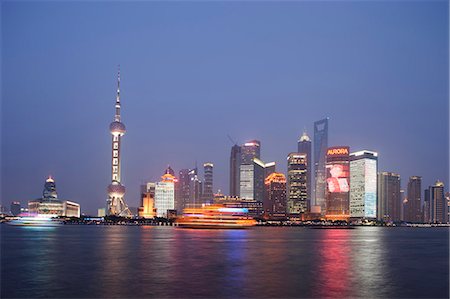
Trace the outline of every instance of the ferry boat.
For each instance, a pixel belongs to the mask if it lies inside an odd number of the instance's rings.
[[[193,208],[187,208],[183,210],[183,215],[177,218],[175,222],[178,227],[187,228],[206,228],[210,229],[221,228],[246,228],[254,226],[257,224],[256,220],[248,216],[248,209],[242,208],[232,208],[221,205],[202,205],[201,207]]]
[[[19,216],[7,222],[6,223],[10,225],[17,226],[25,226],[46,227],[53,227],[61,225],[61,222],[55,219],[54,218],[58,215],[42,214],[39,214],[35,215],[27,215]]]

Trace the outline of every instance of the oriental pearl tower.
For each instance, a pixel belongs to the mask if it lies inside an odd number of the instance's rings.
[[[121,121],[120,108],[121,110],[120,93],[120,69],[118,70],[117,89],[117,93],[115,107],[115,113],[114,120],[110,125],[110,131],[112,135],[112,158],[111,162],[112,182],[107,188],[108,195],[106,211],[107,215],[122,216],[130,217],[132,215],[127,205],[124,200],[125,188],[121,183],[121,154],[120,150],[121,146],[121,139],[126,131],[125,126]]]

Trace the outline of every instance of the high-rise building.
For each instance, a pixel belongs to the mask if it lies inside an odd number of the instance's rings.
[[[298,214],[305,213],[309,210],[308,187],[308,178],[307,153],[290,153],[287,158],[287,210],[288,214],[293,215]]]
[[[260,160],[254,157],[251,164],[241,164],[240,169],[240,193],[242,199],[251,200],[263,201],[264,197],[264,184],[265,164]]]
[[[400,190],[401,190],[401,184],[400,175],[395,173],[389,172],[380,172],[378,174],[378,178],[377,185],[378,183],[377,194],[378,198],[377,207],[377,219],[382,220],[386,222],[395,222],[401,220],[402,198]]]
[[[407,200],[405,204],[404,211],[404,220],[408,222],[422,222],[423,220],[422,214],[421,189],[421,176],[411,176],[409,179],[407,189]]]
[[[230,165],[230,188],[229,193],[230,191],[230,196],[239,196],[240,186],[240,175],[241,153],[241,147],[237,145],[235,145],[231,148]]]
[[[442,181],[437,181],[434,185],[429,187],[425,192],[424,217],[424,222],[437,223],[448,223],[448,203],[445,196],[444,189],[444,185]]]
[[[377,179],[378,155],[376,152],[365,150],[355,152],[350,154],[350,196],[349,200],[350,212],[350,217],[355,218],[376,219],[377,215]]]
[[[307,198],[309,203],[311,202],[312,198],[311,176],[312,170],[312,145],[310,138],[305,131],[299,139],[298,142],[298,153],[304,154],[306,155],[307,177]]]
[[[198,176],[198,171],[196,166],[194,169],[189,170],[188,177],[189,175],[189,204],[192,205],[198,205],[203,203],[202,200],[202,183]]]
[[[274,162],[268,162],[270,163],[265,163],[264,168],[265,166],[265,171],[264,178],[266,178],[271,174],[275,172],[276,172],[276,163]]]
[[[260,148],[261,146],[260,141],[256,140],[252,140],[245,143],[245,144],[241,146],[241,165],[244,164],[248,164],[246,165],[252,164],[253,159],[255,158],[260,159]]]
[[[328,147],[326,159],[327,188],[326,197],[326,218],[332,220],[348,220],[350,215],[349,206],[349,193],[350,189],[349,184],[349,147],[347,146]]]
[[[167,218],[167,210],[175,210],[175,187],[174,185],[175,181],[175,177],[167,172],[161,177],[161,181],[156,183],[155,187],[155,191],[154,206],[156,210],[157,217],[163,217]]]
[[[10,207],[10,211],[13,216],[16,216],[20,214],[21,212],[21,206],[20,202],[16,201],[12,201]]]
[[[276,218],[280,217],[282,218],[286,217],[286,180],[285,176],[281,173],[276,172],[269,175],[265,180],[265,188],[266,194],[263,205],[264,209],[264,213],[267,217],[272,218]]]
[[[124,200],[125,188],[121,183],[121,139],[126,131],[125,126],[121,121],[121,116],[120,111],[121,107],[120,94],[120,71],[118,72],[117,87],[117,91],[115,107],[115,115],[114,120],[110,125],[110,131],[112,135],[112,153],[111,166],[112,180],[107,189],[108,195],[106,212],[107,210],[107,215],[124,216],[130,217],[132,214]]]
[[[212,203],[214,199],[213,188],[213,167],[214,167],[213,163],[208,162],[203,164],[204,170],[204,174],[203,195],[203,202],[206,203]]]
[[[179,176],[178,181],[176,184],[176,189],[177,187],[176,194],[177,197],[176,202],[177,205],[176,208],[179,214],[182,212],[184,208],[186,208],[189,203],[190,195],[190,184],[189,169],[181,169],[179,172]]]
[[[326,156],[328,145],[328,118],[327,118],[314,122],[314,162],[315,184],[314,193],[315,191],[315,205],[320,207],[322,215],[324,215],[326,210],[326,204],[327,174],[325,166],[326,164]]]

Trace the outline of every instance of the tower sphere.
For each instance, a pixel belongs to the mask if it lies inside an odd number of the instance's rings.
[[[125,193],[125,187],[119,183],[115,182],[114,182],[108,186],[107,189],[108,194],[112,197],[123,197]]]
[[[126,131],[125,125],[121,122],[117,121],[115,121],[110,124],[110,130],[111,134],[116,135],[124,135]]]

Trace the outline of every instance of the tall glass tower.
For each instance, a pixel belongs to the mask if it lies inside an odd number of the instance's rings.
[[[329,117],[321,120],[314,122],[314,150],[315,184],[315,205],[320,206],[321,208],[321,213],[324,214],[326,210],[326,168],[325,170],[326,162],[326,154],[328,146],[328,123]]]
[[[306,182],[308,206],[309,206],[314,203],[312,199],[312,193],[311,191],[312,187],[311,183],[312,155],[312,146],[311,141],[305,130],[299,139],[298,142],[298,153],[301,153],[306,155],[306,176],[307,182]]]
[[[112,179],[111,183],[107,188],[108,195],[106,211],[107,215],[122,216],[131,216],[131,213],[127,205],[124,200],[125,188],[121,183],[121,157],[120,153],[121,143],[121,138],[126,132],[125,126],[121,121],[120,108],[121,110],[120,93],[120,70],[118,71],[117,88],[117,93],[115,107],[115,113],[114,120],[110,125],[110,131],[112,135],[112,150],[111,167]]]

